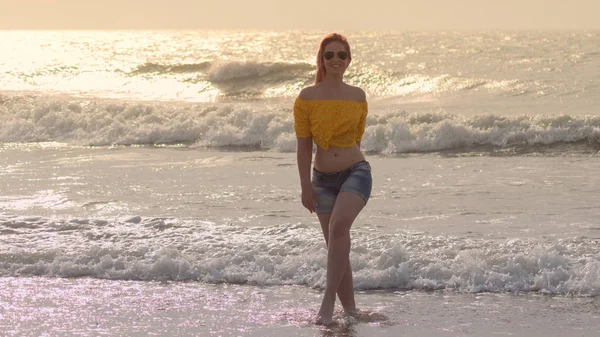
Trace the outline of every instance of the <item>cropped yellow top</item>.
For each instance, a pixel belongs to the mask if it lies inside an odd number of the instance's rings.
[[[351,147],[361,140],[364,133],[368,106],[367,102],[361,102],[346,100],[304,100],[298,97],[295,100],[293,111],[294,115],[294,127],[297,137],[313,137],[314,142],[323,149],[327,149],[331,146],[338,147]]]

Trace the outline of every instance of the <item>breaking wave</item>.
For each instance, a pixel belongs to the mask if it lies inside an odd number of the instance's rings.
[[[47,98],[32,96],[0,96],[0,118],[4,121],[0,128],[0,142],[18,143],[29,142],[60,142],[75,145],[105,146],[110,145],[140,145],[183,144],[189,146],[206,146],[216,148],[229,148],[233,147],[270,150],[286,152],[296,150],[291,105],[236,103],[218,103],[130,102],[103,100],[87,100],[51,97]],[[388,154],[442,151],[467,152],[487,147],[497,151],[535,152],[540,151],[600,151],[600,116],[539,115],[533,116],[508,116],[485,114],[470,117],[443,113],[416,114],[402,111],[381,113],[373,112],[369,114],[362,145],[367,152]]]

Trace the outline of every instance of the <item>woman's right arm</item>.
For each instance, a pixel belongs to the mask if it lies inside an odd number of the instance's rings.
[[[297,162],[300,179],[300,183],[302,190],[302,203],[309,211],[313,212],[316,204],[316,199],[311,182],[311,170],[312,158],[313,140],[310,128],[309,108],[304,100],[306,97],[306,90],[302,90],[298,98],[294,104],[294,127],[297,138]]]
[[[316,196],[312,187],[310,174],[311,170],[312,156],[312,137],[297,137],[297,162],[300,179],[301,190],[302,192],[301,197],[303,206],[308,209],[311,213],[315,211],[316,201]]]
[[[312,137],[297,137],[297,161],[300,178],[301,187],[304,189],[304,187],[312,186],[311,183],[310,172],[312,160],[312,152],[313,144]]]

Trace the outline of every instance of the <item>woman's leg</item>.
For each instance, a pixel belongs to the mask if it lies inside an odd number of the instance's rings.
[[[332,321],[335,301],[335,296],[343,278],[348,263],[350,250],[350,229],[356,217],[365,205],[365,201],[355,193],[347,192],[340,192],[337,197],[331,216],[329,223],[329,236],[327,266],[327,282],[322,304],[319,313],[319,319],[318,323],[322,323],[326,324]]]
[[[339,286],[337,290],[337,294],[343,307],[345,311],[350,313],[356,310],[354,295],[352,273],[351,266],[349,258],[346,263],[346,268]],[[326,213],[324,214],[317,214],[319,219],[325,240],[328,246],[329,240],[329,224],[331,216],[331,213]]]

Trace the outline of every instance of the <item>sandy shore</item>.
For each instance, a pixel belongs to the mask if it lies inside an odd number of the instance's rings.
[[[313,325],[311,321],[320,300],[320,292],[306,287],[259,287],[240,285],[211,285],[193,282],[183,283],[159,283],[112,281],[95,279],[15,278],[0,278],[0,331],[7,336],[95,336],[99,335],[122,336],[351,336],[491,336],[499,335],[520,336],[597,336],[600,332],[600,300],[596,298],[570,298],[535,295],[481,294],[459,294],[448,292],[360,292],[356,300],[369,315],[354,321],[338,317],[338,325],[331,328],[325,328]]]

